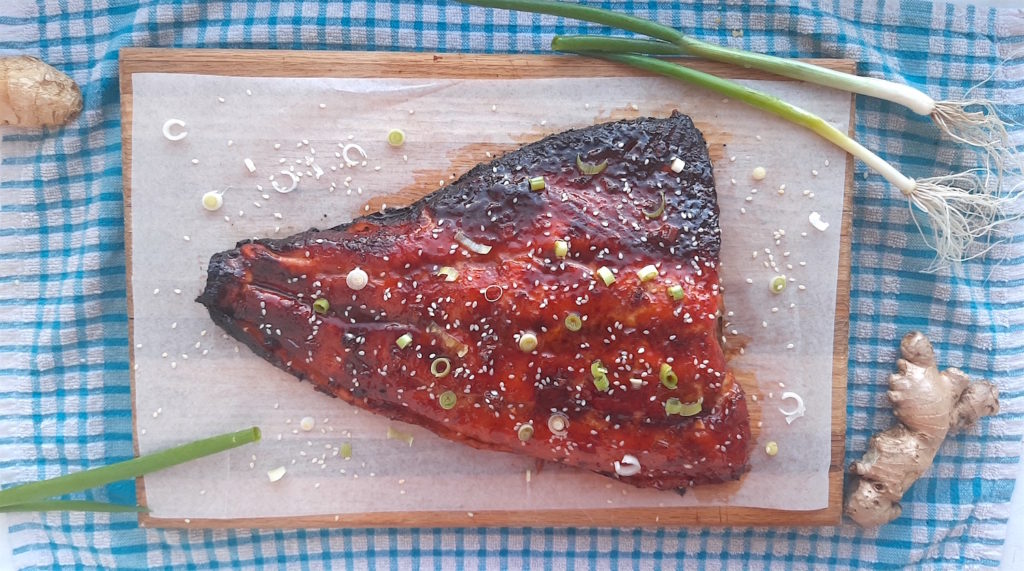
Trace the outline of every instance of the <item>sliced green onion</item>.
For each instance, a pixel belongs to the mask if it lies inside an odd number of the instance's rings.
[[[441,408],[445,410],[450,410],[454,408],[457,402],[457,396],[454,392],[449,390],[439,395],[438,399],[438,403]]]
[[[607,159],[598,164],[595,164],[584,162],[578,153],[576,160],[576,165],[582,174],[591,176],[601,173],[607,166]]]
[[[268,479],[271,483],[279,481],[284,477],[287,472],[287,468],[284,466],[280,466],[267,471],[267,475]]]
[[[314,301],[312,305],[315,312],[322,315],[327,313],[330,307],[329,301],[325,298],[319,298]]]
[[[438,378],[442,378],[448,375],[451,370],[451,363],[448,358],[440,357],[433,360],[430,367],[430,370],[433,376]]]
[[[564,321],[566,328],[570,331],[575,332],[581,330],[583,324],[581,316],[577,313],[573,312],[566,316]]]
[[[487,254],[491,251],[492,247],[488,245],[479,244],[468,237],[462,231],[458,231],[455,236],[456,241],[468,249],[478,254]]]
[[[785,290],[787,283],[786,277],[782,275],[778,275],[773,278],[770,283],[770,289],[773,293],[778,294]]]
[[[645,282],[654,279],[658,276],[659,272],[655,265],[648,265],[638,270],[637,275],[641,282]]]
[[[72,512],[115,513],[144,512],[150,511],[142,506],[119,504],[97,501],[71,500],[40,500],[38,501],[21,503],[0,507],[0,513],[35,512],[55,511]]]
[[[518,429],[517,434],[520,441],[525,442],[530,440],[533,436],[535,431],[532,424],[524,424]]]
[[[403,432],[389,426],[387,430],[386,437],[387,440],[398,440],[406,442],[408,446],[412,447],[414,440],[414,436],[408,433]]]
[[[563,412],[555,412],[549,416],[547,423],[548,428],[555,436],[562,437],[566,435],[570,423],[568,418]]]
[[[223,191],[209,191],[203,195],[201,200],[204,208],[209,211],[214,211],[219,209],[223,204]]]
[[[609,390],[610,383],[608,377],[604,375],[594,378],[593,381],[595,387],[598,391],[605,392]]]
[[[609,268],[603,266],[597,270],[596,274],[603,282],[606,286],[610,286],[616,279],[613,273]]]
[[[459,277],[459,272],[455,268],[448,266],[444,266],[439,269],[437,275],[441,276],[441,275],[445,276],[445,282],[453,282]]]
[[[660,368],[659,377],[662,384],[669,389],[675,389],[678,384],[678,377],[669,363],[663,363]]]
[[[339,448],[339,456],[346,460],[351,459],[353,449],[351,443],[346,442],[341,444]]]
[[[563,259],[567,257],[569,249],[569,245],[568,242],[561,240],[556,240],[554,249],[556,257],[560,259]]]
[[[538,345],[538,338],[533,332],[525,332],[520,335],[520,338],[518,344],[521,351],[529,353],[535,350]]]
[[[529,186],[532,191],[540,191],[546,189],[546,182],[544,176],[537,176],[529,179]]]
[[[435,322],[432,321],[425,330],[429,333],[435,335],[440,338],[444,346],[448,349],[456,352],[457,356],[461,358],[465,356],[469,351],[469,347],[456,338]]]
[[[591,365],[591,373],[595,378],[601,376],[606,376],[608,372],[607,368],[603,364],[601,360],[594,360]]]
[[[248,429],[200,440],[111,465],[91,469],[46,480],[18,485],[0,491],[0,507],[35,502],[57,496],[62,496],[80,491],[142,476],[146,474],[221,452],[260,440],[261,435],[259,427],[253,427]]]
[[[688,403],[683,403],[682,408],[677,414],[687,417],[690,416],[694,416],[698,414],[702,411],[702,405],[703,399],[701,396],[697,401]]]
[[[702,410],[702,405],[703,397],[692,403],[683,403],[677,398],[673,397],[666,400],[665,404],[666,414],[671,415],[678,415],[686,417],[698,415]]]
[[[773,441],[769,441],[765,447],[765,451],[768,456],[776,456],[779,450],[777,442]]]
[[[401,349],[405,349],[411,342],[412,344],[413,339],[412,335],[408,333],[405,333],[398,338],[395,343]]]
[[[387,141],[390,146],[397,147],[403,145],[405,141],[405,134],[403,130],[399,129],[391,129],[387,135]]]
[[[646,218],[651,219],[656,219],[661,217],[664,213],[667,205],[664,191],[660,191],[660,204],[658,208],[653,211],[642,211]]]
[[[672,297],[676,301],[683,299],[685,295],[685,291],[681,285],[676,284],[668,287],[667,290],[668,295]]]

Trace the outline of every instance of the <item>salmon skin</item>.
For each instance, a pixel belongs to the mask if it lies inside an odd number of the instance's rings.
[[[517,453],[594,471],[640,487],[674,489],[738,479],[748,468],[750,424],[744,393],[728,369],[720,340],[721,293],[718,270],[720,235],[713,173],[703,136],[688,117],[674,112],[671,117],[624,120],[556,134],[472,169],[458,180],[405,208],[368,215],[327,230],[310,230],[281,240],[247,240],[211,258],[205,291],[198,298],[217,324],[274,365],[351,404],[393,419],[422,426],[445,438],[479,448]]]

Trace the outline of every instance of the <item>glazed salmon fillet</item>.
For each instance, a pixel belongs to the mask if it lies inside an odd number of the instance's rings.
[[[677,113],[668,118],[645,118],[608,123],[556,134],[473,168],[460,179],[405,208],[372,214],[327,230],[311,230],[280,240],[248,240],[211,258],[205,290],[199,298],[217,324],[274,365],[355,406],[428,429],[442,437],[478,448],[523,454],[600,473],[637,486],[673,489],[738,479],[748,468],[750,424],[744,393],[728,369],[719,331],[722,302],[718,269],[720,234],[713,171],[703,136],[688,117]]]

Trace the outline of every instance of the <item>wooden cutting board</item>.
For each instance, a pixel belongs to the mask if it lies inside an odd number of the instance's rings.
[[[494,78],[510,79],[622,77],[645,76],[640,72],[609,63],[579,58],[567,66],[565,57],[362,52],[316,52],[128,49],[120,53],[125,208],[130,327],[132,346],[136,347],[132,245],[133,75],[143,73],[257,77],[432,78],[457,79]],[[470,520],[464,511],[415,511],[348,514],[341,520],[333,516],[234,518],[166,518],[141,514],[141,524],[166,527],[234,527],[423,526],[593,525],[610,526],[654,525],[670,526],[755,525],[837,525],[841,516],[846,398],[850,247],[849,236],[853,170],[851,157],[847,161],[840,244],[831,393],[831,462],[829,468],[829,499],[827,508],[811,511],[793,511],[739,507],[614,508],[579,510],[500,510],[475,512]],[[689,62],[692,67],[724,77],[743,79],[777,79],[760,73],[707,62]],[[366,203],[376,209],[383,199],[395,206],[412,202],[433,189],[427,184],[414,184],[384,198],[373,198]],[[815,60],[820,65],[844,71],[855,71],[854,63],[844,60]],[[453,157],[450,170],[464,173],[480,159]],[[716,133],[712,126],[700,125],[713,148],[719,139],[737,135]],[[757,387],[751,372],[737,371],[737,378],[748,387]],[[138,500],[142,506],[147,502],[145,478],[138,479]],[[139,410],[134,410],[136,453],[139,446]],[[717,161],[727,158],[712,148],[712,158]],[[132,383],[134,405],[137,387],[133,366]],[[850,123],[852,132],[854,107],[851,98]],[[423,178],[436,180],[436,173],[426,173]],[[755,405],[753,414],[755,422],[760,414]]]

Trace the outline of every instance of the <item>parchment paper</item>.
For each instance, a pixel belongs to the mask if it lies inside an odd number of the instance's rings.
[[[658,78],[503,80],[237,78],[193,75],[135,74],[134,79],[131,217],[137,433],[141,453],[255,424],[265,432],[261,443],[145,477],[146,501],[154,518],[232,518],[429,510],[484,510],[725,505],[810,510],[827,506],[833,325],[845,158],[839,151],[799,128],[734,102]],[[732,361],[734,370],[755,372],[760,391],[750,391],[751,407],[761,419],[749,473],[738,487],[687,494],[642,490],[593,474],[549,464],[539,474],[532,459],[472,449],[440,439],[424,430],[392,422],[318,393],[267,363],[221,333],[194,298],[202,291],[209,256],[249,237],[281,237],[315,226],[326,228],[348,220],[404,189],[434,190],[461,166],[488,160],[487,149],[509,149],[551,133],[621,117],[668,114],[676,109],[691,115],[708,138],[717,180],[724,248],[722,255],[729,338],[745,341],[745,353]],[[750,82],[821,115],[845,132],[849,126],[849,96],[793,82]],[[794,401],[780,401],[784,389],[801,395],[807,414],[788,425],[778,407],[795,408]],[[339,154],[347,143],[358,143],[367,153],[366,163],[349,168]],[[187,138],[174,142],[165,139],[160,129],[171,117],[186,121]],[[274,192],[269,176],[285,187],[290,179],[279,172],[291,166],[303,177],[290,194]],[[209,190],[226,190],[221,211],[205,212],[199,200]],[[384,139],[390,128],[403,128],[408,140],[401,148],[389,148]],[[414,445],[384,438],[390,425],[415,435]],[[780,295],[769,292],[769,282],[779,273],[792,280]],[[820,233],[807,220],[813,210],[832,226]],[[271,484],[266,471],[285,465],[286,477]],[[778,442],[779,454],[771,459],[763,450],[768,441]],[[343,442],[352,444],[351,460],[336,454]],[[317,419],[312,432],[298,426],[306,415]],[[768,177],[756,182],[750,173],[763,165]],[[255,174],[246,169],[243,159],[253,159]],[[770,254],[780,269],[765,268]]]

